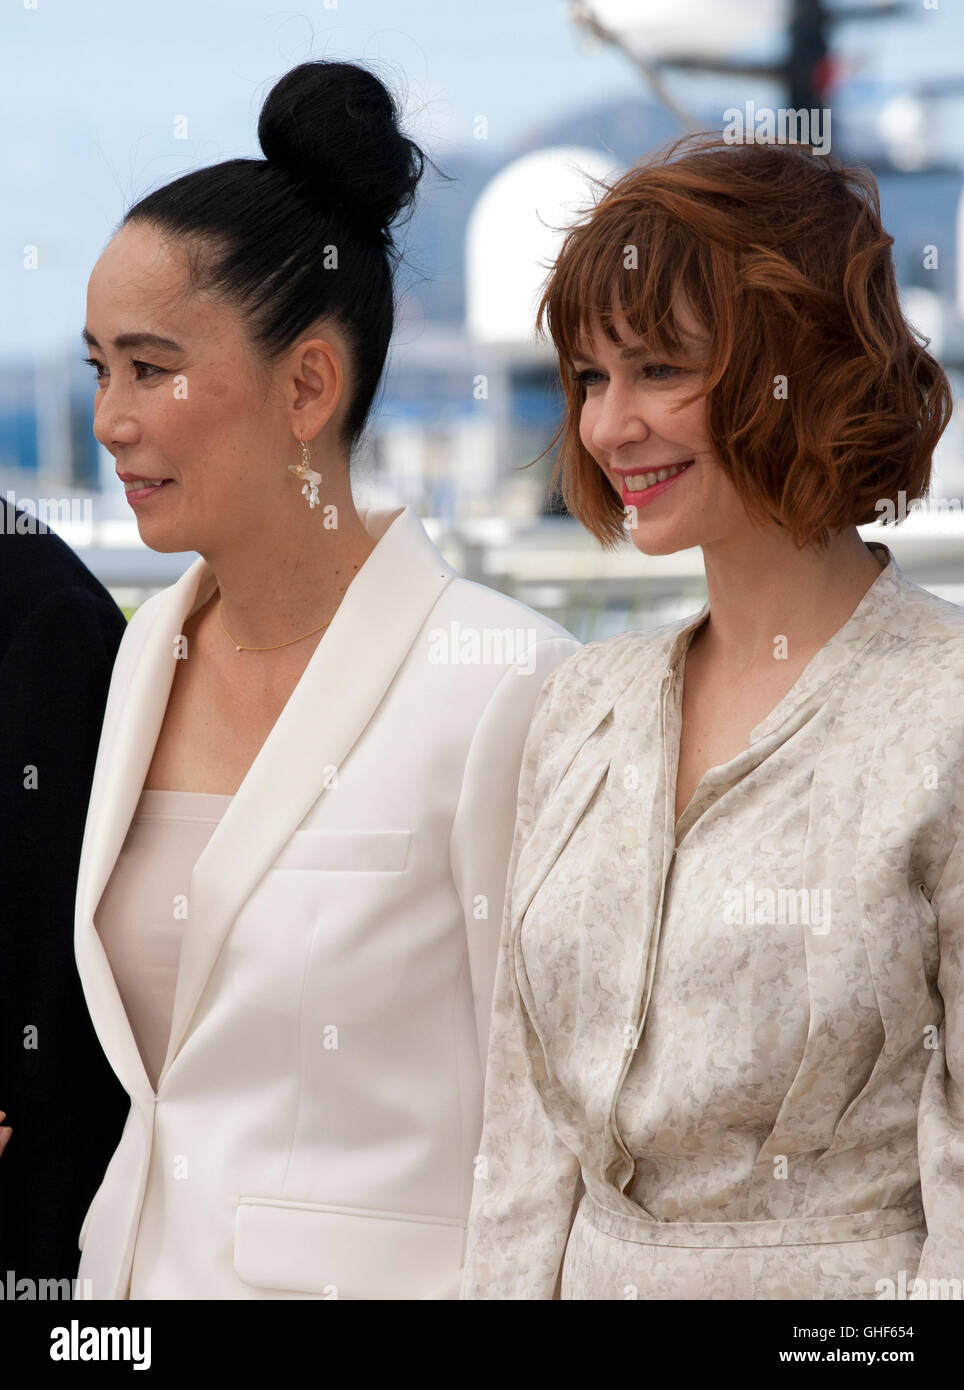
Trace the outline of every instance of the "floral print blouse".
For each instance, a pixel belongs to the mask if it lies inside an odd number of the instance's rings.
[[[884,567],[845,624],[829,639],[732,761],[707,771],[678,824],[674,823],[683,658],[709,607],[688,620],[590,643],[554,670],[542,689],[526,742],[495,992],[484,1109],[461,1297],[538,1298],[567,1297],[618,1297],[627,1277],[651,1296],[733,1297],[734,1264],[714,1259],[734,1247],[818,1246],[831,1294],[799,1282],[784,1294],[766,1287],[771,1267],[757,1264],[752,1296],[870,1297],[892,1258],[914,1262],[918,1279],[964,1279],[964,610],[907,581],[886,545],[873,545]],[[917,1238],[897,1255],[889,1240],[902,1230]],[[676,1263],[659,1265],[652,1252],[670,1246]]]

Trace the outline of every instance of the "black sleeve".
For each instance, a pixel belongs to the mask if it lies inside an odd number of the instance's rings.
[[[77,1240],[83,1217],[119,1139],[130,1101],[109,1065],[90,1022],[75,964],[73,934],[77,874],[88,801],[112,666],[126,623],[105,589],[93,582],[69,584],[48,594],[13,633],[0,660],[0,839],[4,893],[0,905],[0,1105],[14,1131],[0,1161],[0,1280],[10,1268],[19,1278],[73,1278],[79,1261]]]

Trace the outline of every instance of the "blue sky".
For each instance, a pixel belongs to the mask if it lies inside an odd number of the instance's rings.
[[[318,57],[352,58],[372,66],[401,96],[409,130],[439,156],[472,145],[472,120],[487,116],[491,152],[508,147],[527,130],[569,109],[640,91],[640,81],[624,57],[602,46],[586,52],[561,0],[343,0],[275,7],[263,0],[171,0],[145,7],[119,0],[9,0],[0,14],[0,111],[3,115],[0,301],[5,307],[0,359],[10,362],[67,346],[78,351],[88,272],[127,205],[149,189],[189,168],[227,158],[259,155],[255,134],[258,111],[272,83],[295,63]],[[841,48],[870,77],[888,80],[953,75],[962,67],[954,55],[964,52],[964,12],[949,0],[930,11],[918,0],[914,20],[885,21],[849,28]],[[935,109],[942,151],[960,160],[962,101]],[[39,247],[39,271],[22,269],[23,246]],[[173,139],[174,116],[187,116],[189,140]],[[744,85],[720,94],[725,102],[755,95]],[[686,82],[670,79],[681,97],[693,91]]]

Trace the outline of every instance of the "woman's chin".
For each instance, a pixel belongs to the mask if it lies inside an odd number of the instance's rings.
[[[176,530],[169,527],[165,527],[138,520],[138,533],[143,544],[150,549],[158,553],[181,553],[195,548],[182,536]]]
[[[696,542],[689,537],[684,538],[678,534],[649,531],[645,526],[635,528],[627,528],[627,537],[640,553],[650,556],[661,556],[674,554],[692,547]]]

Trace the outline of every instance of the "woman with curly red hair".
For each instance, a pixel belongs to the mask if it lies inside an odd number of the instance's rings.
[[[605,547],[628,534],[645,555],[702,548],[709,600],[693,618],[588,644],[553,671],[540,693],[524,754],[489,1051],[485,1112],[462,1290],[463,1298],[664,1299],[877,1298],[964,1276],[964,840],[964,611],[907,581],[888,547],[858,535],[901,490],[909,501],[927,493],[933,451],[951,413],[948,379],[903,318],[873,177],[798,146],[732,145],[709,134],[687,138],[626,173],[566,237],[539,308],[558,352],[567,402],[558,469],[566,505]]]

